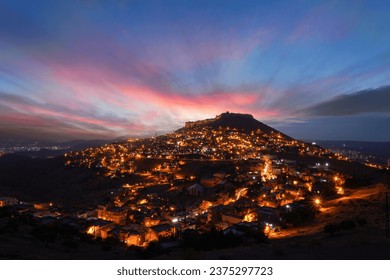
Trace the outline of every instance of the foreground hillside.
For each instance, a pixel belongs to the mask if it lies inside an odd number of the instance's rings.
[[[99,177],[92,171],[80,169],[71,169],[64,166],[62,157],[47,159],[35,159],[14,155],[7,155],[0,158],[0,190],[1,196],[13,196],[18,198],[23,201],[52,201],[62,203],[79,204],[93,204],[100,199],[100,196],[108,191],[116,183]]]
[[[347,190],[348,194],[342,198],[329,201],[322,208],[318,214],[316,224],[308,226],[302,225],[299,235],[290,235],[288,231],[278,234],[271,235],[267,242],[244,244],[238,247],[216,250],[177,249],[166,251],[155,248],[152,252],[146,253],[133,248],[127,249],[117,243],[104,242],[83,237],[74,243],[71,243],[66,235],[58,235],[50,243],[46,243],[36,238],[32,232],[34,225],[25,222],[19,223],[17,227],[7,225],[7,219],[0,217],[0,259],[142,259],[146,258],[169,259],[289,259],[389,259],[390,240],[385,238],[385,227],[384,198],[383,193],[388,190],[384,185],[380,184],[362,188],[356,192],[352,190]],[[341,222],[346,220],[353,221],[356,225],[352,228],[331,233],[324,231],[324,225]],[[334,216],[330,214],[334,212],[338,213]]]

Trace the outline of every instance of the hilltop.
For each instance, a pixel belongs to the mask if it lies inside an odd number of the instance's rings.
[[[132,175],[138,167],[136,163],[137,159],[181,160],[243,160],[254,159],[259,160],[263,154],[272,154],[283,153],[291,155],[305,155],[318,156],[327,155],[328,151],[316,146],[296,140],[254,119],[252,115],[226,112],[213,118],[186,123],[184,127],[166,135],[142,139],[129,139],[125,141],[85,150],[66,154],[66,165],[92,168],[96,168],[98,172],[106,177],[122,177]]]
[[[292,138],[269,126],[257,120],[250,114],[246,114],[225,112],[219,115],[214,118],[203,120],[186,122],[184,127],[178,130],[177,132],[183,132],[187,130],[199,128],[204,127],[210,127],[214,129],[223,128],[236,129],[243,132],[248,133],[254,131],[259,130],[263,133],[268,134],[274,134],[281,135],[286,138],[291,139]]]

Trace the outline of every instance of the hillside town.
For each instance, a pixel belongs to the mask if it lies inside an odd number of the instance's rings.
[[[213,231],[217,231],[225,235],[255,240],[274,236],[288,228],[299,228],[300,223],[313,220],[323,201],[329,197],[342,196],[344,192],[345,175],[333,169],[328,159],[341,157],[317,146],[292,139],[262,124],[255,130],[247,131],[239,127],[213,127],[211,124],[222,117],[217,115],[216,119],[189,123],[182,129],[166,135],[144,139],[130,139],[126,141],[64,154],[64,163],[67,168],[84,168],[94,170],[98,175],[113,179],[121,179],[121,184],[96,206],[91,208],[71,208],[49,202],[37,203],[19,202],[17,198],[9,197],[0,197],[0,206],[14,206],[20,213],[29,214],[43,224],[60,223],[99,239],[115,239],[127,246],[146,247],[153,242],[167,243],[179,246],[189,231],[201,235]],[[301,156],[314,156],[319,159],[314,165],[306,165],[296,160],[283,158],[287,154]],[[262,131],[263,125],[268,132]]]

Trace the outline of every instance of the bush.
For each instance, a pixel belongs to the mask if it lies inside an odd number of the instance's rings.
[[[340,222],[339,225],[338,224],[340,230],[350,230],[356,227],[355,222],[351,220],[344,220]]]
[[[345,183],[345,187],[348,188],[356,188],[370,185],[372,182],[372,178],[366,175],[355,175],[351,177],[346,179]]]
[[[199,233],[193,230],[188,230],[183,233],[183,240],[184,246],[189,248],[193,248],[197,250],[206,250],[219,249],[238,246],[242,244],[243,241],[242,238],[233,234],[225,234],[221,231],[217,231],[215,228],[203,234],[199,234]]]
[[[146,248],[137,251],[137,252],[140,257],[149,259],[158,255],[161,254],[161,250],[159,245],[158,242],[154,241],[152,242],[150,242]]]
[[[324,226],[324,231],[325,233],[329,233],[330,235],[334,235],[335,233],[339,231],[338,225],[335,223],[329,223]]]
[[[356,225],[354,221],[350,220],[344,220],[339,223],[329,223],[324,226],[324,230],[323,231],[324,233],[328,233],[332,236],[336,233],[341,231],[350,230],[356,227]]]

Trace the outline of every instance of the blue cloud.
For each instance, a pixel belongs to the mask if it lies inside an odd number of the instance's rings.
[[[383,113],[390,114],[390,86],[381,87],[381,88],[365,90],[346,95],[340,95],[327,101],[315,105],[303,111],[304,115],[315,116],[343,116],[364,114],[371,113]]]

